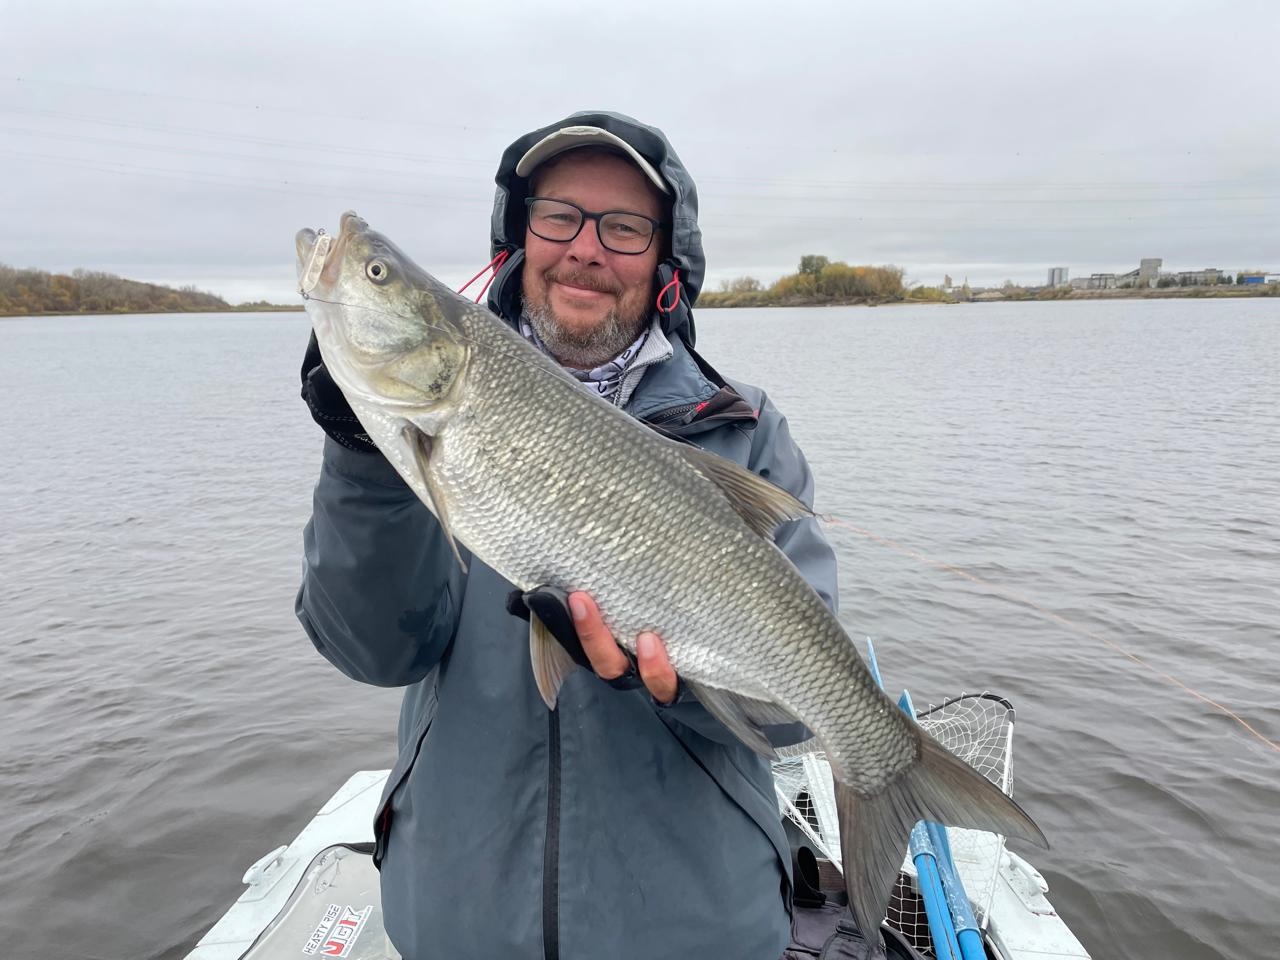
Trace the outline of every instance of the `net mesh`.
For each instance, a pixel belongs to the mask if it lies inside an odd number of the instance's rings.
[[[918,713],[917,720],[932,736],[1006,792],[1011,794],[1011,755],[1014,712],[1010,702],[991,694],[963,695]],[[781,813],[804,834],[816,852],[840,867],[839,835],[831,770],[820,751],[777,760],[773,766],[776,790]],[[988,832],[947,828],[955,865],[980,927],[985,928],[1004,844],[1003,838]],[[925,956],[935,957],[923,903],[917,892],[914,865],[908,855],[891,897],[887,920]]]

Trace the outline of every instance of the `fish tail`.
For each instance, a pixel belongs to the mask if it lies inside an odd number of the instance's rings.
[[[955,826],[995,832],[1048,847],[1045,837],[1033,820],[1005,793],[926,734],[921,734],[921,756],[888,786],[874,795],[862,793],[836,779],[834,785],[839,824],[845,884],[853,919],[869,942],[879,935],[879,927],[886,914],[892,890],[902,864],[910,833],[918,821],[927,820]]]

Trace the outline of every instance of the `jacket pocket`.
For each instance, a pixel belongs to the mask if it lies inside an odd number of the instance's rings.
[[[726,745],[711,740],[659,711],[658,716],[681,747],[726,796],[753,822],[773,847],[784,883],[782,898],[790,911],[792,884],[792,856],[779,813],[771,775],[762,774],[768,778],[765,783],[756,782],[749,773],[754,757],[745,746],[737,743]],[[744,763],[741,767],[734,754],[739,754]]]
[[[392,820],[395,814],[396,800],[402,787],[413,769],[434,720],[436,705],[435,687],[438,677],[438,668],[422,683],[431,683],[431,692],[421,711],[421,715],[413,732],[406,742],[387,778],[374,820],[373,829],[375,841],[372,857],[375,866],[380,868],[385,853]]]

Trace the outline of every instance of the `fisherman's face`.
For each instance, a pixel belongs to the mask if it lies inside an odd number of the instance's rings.
[[[613,359],[635,340],[647,324],[650,313],[654,279],[663,238],[656,236],[646,253],[636,255],[618,254],[601,246],[595,221],[585,221],[576,239],[568,242],[547,241],[526,230],[522,287],[526,316],[545,344],[563,364],[588,369]],[[663,220],[663,203],[657,190],[637,166],[621,156],[594,154],[576,156],[571,152],[534,177],[533,192],[536,196],[569,201],[590,212],[625,211]]]

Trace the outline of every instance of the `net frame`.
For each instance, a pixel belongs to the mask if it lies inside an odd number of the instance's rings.
[[[1009,700],[986,691],[980,694],[963,694],[918,712],[915,718],[928,733],[1006,793],[1012,795],[1012,746],[1015,712]],[[839,830],[835,812],[834,785],[829,765],[820,750],[775,760],[773,770],[780,814],[797,827],[821,857],[831,861],[837,870],[841,869]],[[982,831],[946,827],[954,862],[981,930],[986,929],[1004,847],[1004,836]],[[915,867],[908,853],[891,896],[887,922],[902,933],[924,956],[935,957],[924,906],[917,889]]]

